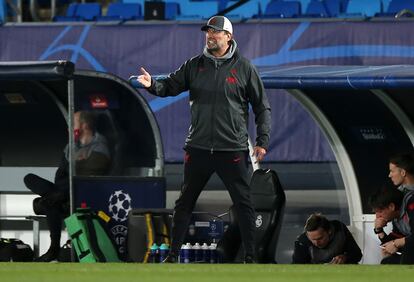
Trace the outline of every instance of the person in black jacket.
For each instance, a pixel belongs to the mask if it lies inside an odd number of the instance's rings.
[[[24,182],[27,188],[41,197],[35,199],[33,203],[33,207],[36,214],[45,214],[47,219],[48,226],[50,233],[51,244],[47,252],[34,260],[40,262],[49,262],[57,259],[59,253],[62,223],[64,216],[69,213],[69,179],[68,146],[66,146],[58,168],[55,174],[54,182],[49,181],[34,174],[27,174],[24,178]],[[76,175],[103,175],[107,173],[110,165],[110,156],[105,137],[95,131],[95,117],[92,112],[81,111],[74,113],[75,156],[76,166]]]
[[[246,262],[254,262],[254,210],[251,203],[249,186],[248,159],[248,120],[250,104],[255,115],[257,137],[253,151],[253,154],[259,162],[264,158],[268,148],[270,129],[270,107],[265,93],[263,84],[255,67],[245,58],[240,55],[236,42],[233,37],[233,30],[231,22],[224,16],[214,16],[200,29],[205,32],[206,43],[203,53],[186,61],[180,68],[166,78],[154,80],[146,70],[141,67],[142,74],[136,79],[153,94],[161,97],[170,96],[175,96],[189,89],[189,101],[191,116],[191,123],[185,144],[184,169],[184,179],[180,196],[175,205],[172,232],[172,249],[165,262],[176,262],[179,249],[184,239],[186,232],[196,200],[207,182],[214,172],[221,178],[230,194],[240,221],[239,227],[241,231]]]
[[[378,237],[381,242],[382,253],[383,257],[381,264],[414,264],[414,237],[412,231],[414,228],[414,191],[410,190],[402,191],[392,187],[385,187],[370,196],[369,202],[375,213],[376,217],[374,225],[374,232]],[[383,228],[391,221],[393,228],[391,232],[387,234]]]
[[[304,232],[299,236],[295,242],[294,251],[292,259],[292,263],[297,264],[321,264],[325,263],[338,264],[356,264],[361,260],[362,254],[360,249],[353,237],[347,228],[342,222],[335,220],[330,221],[325,217],[320,214],[312,214],[307,220],[304,228]]]

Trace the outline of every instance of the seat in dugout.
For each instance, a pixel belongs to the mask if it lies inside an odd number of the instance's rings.
[[[120,129],[118,124],[114,119],[112,114],[109,110],[97,111],[96,131],[106,137],[111,157],[111,163],[108,175],[122,175],[123,171],[123,159],[125,155],[126,146],[125,135]]]
[[[286,198],[285,193],[275,171],[260,169],[255,171],[250,184],[252,201],[255,209],[256,219],[255,244],[256,257],[258,263],[275,263],[276,249],[282,223]],[[230,210],[230,215],[231,221],[228,228],[219,242],[217,248],[223,262],[228,263],[240,263],[244,261],[244,253],[241,241],[241,235],[239,230],[237,217],[233,206]]]

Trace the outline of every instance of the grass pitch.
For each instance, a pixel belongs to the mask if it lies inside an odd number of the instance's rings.
[[[135,281],[144,282],[148,281],[173,282],[227,282],[280,281],[287,282],[294,281],[319,282],[324,281],[343,282],[357,282],[361,281],[378,282],[393,282],[414,281],[414,266],[354,265],[245,265],[205,264],[207,265],[161,264],[110,263],[89,264],[71,263],[0,263],[0,281],[4,282],[25,281],[58,282],[63,281],[79,282],[83,281],[94,282],[115,282],[120,281],[124,282]]]

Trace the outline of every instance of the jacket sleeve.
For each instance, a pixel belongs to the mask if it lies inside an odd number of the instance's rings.
[[[265,91],[263,83],[260,78],[258,72],[255,67],[251,65],[250,77],[247,90],[249,101],[252,107],[253,111],[255,115],[256,131],[256,141],[255,145],[268,149],[270,136],[271,124],[271,109]]]
[[[304,234],[301,234],[296,240],[294,244],[294,251],[292,257],[292,263],[295,264],[307,264],[311,263],[311,257],[309,251],[309,247],[304,237]]]
[[[345,244],[344,253],[346,256],[346,263],[349,264],[356,264],[360,261],[362,257],[362,253],[360,249],[349,230],[348,229],[343,223],[342,226],[345,233],[345,240],[346,240]]]
[[[158,80],[152,79],[152,84],[147,90],[152,94],[161,97],[174,96],[178,95],[184,91],[188,90],[188,83],[187,74],[189,70],[190,61],[186,61],[180,68],[174,72],[170,74],[165,78],[157,79]]]
[[[411,230],[411,234],[409,236],[405,237],[405,244],[410,246],[414,246],[414,234],[413,236],[414,228],[414,196],[413,194],[409,200],[408,199],[406,210],[409,221],[409,225]]]
[[[381,238],[378,235],[378,237],[381,242],[381,244],[397,239],[405,237],[398,227],[393,222],[393,227],[392,231],[388,234],[385,233],[385,236]],[[412,198],[407,202],[407,207],[406,207],[408,218],[409,216],[409,223],[412,231],[413,229],[414,231],[414,197],[410,197]],[[413,240],[413,236],[411,235],[406,237],[406,240]],[[411,211],[409,211],[410,205],[411,207]]]

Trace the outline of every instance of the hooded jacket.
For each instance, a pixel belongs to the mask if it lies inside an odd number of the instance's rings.
[[[334,220],[330,222],[330,231],[331,233],[328,245],[323,248],[319,248],[313,245],[311,241],[308,238],[305,231],[298,237],[295,242],[294,252],[292,258],[292,263],[297,264],[316,264],[329,263],[335,256],[342,255],[346,256],[345,264],[356,264],[362,259],[362,253],[349,230],[341,221]]]
[[[164,79],[153,80],[149,92],[160,97],[175,96],[189,89],[189,99],[191,118],[191,122],[185,146],[213,151],[233,151],[248,150],[248,127],[249,103],[255,115],[256,131],[256,145],[267,149],[269,144],[270,124],[270,107],[265,93],[263,84],[255,67],[245,58],[240,55],[236,43],[233,39],[229,51],[224,57],[216,58],[205,49],[202,55],[194,57],[187,61],[176,71]]]
[[[96,132],[91,142],[83,145],[79,143],[75,144],[75,149],[74,158],[76,161],[76,175],[103,175],[107,174],[110,167],[111,158],[106,138],[102,135]],[[55,174],[55,178],[54,182],[57,188],[65,192],[68,197],[69,185],[69,147],[66,145],[58,168]]]
[[[409,191],[404,193],[404,197],[401,204],[400,211],[400,215],[396,218],[392,220],[393,226],[392,232],[386,235],[382,238],[380,238],[382,244],[383,243],[388,242],[400,238],[405,237],[405,244],[408,245],[414,246],[414,236],[413,232],[414,228],[414,191],[410,190],[406,190]]]

